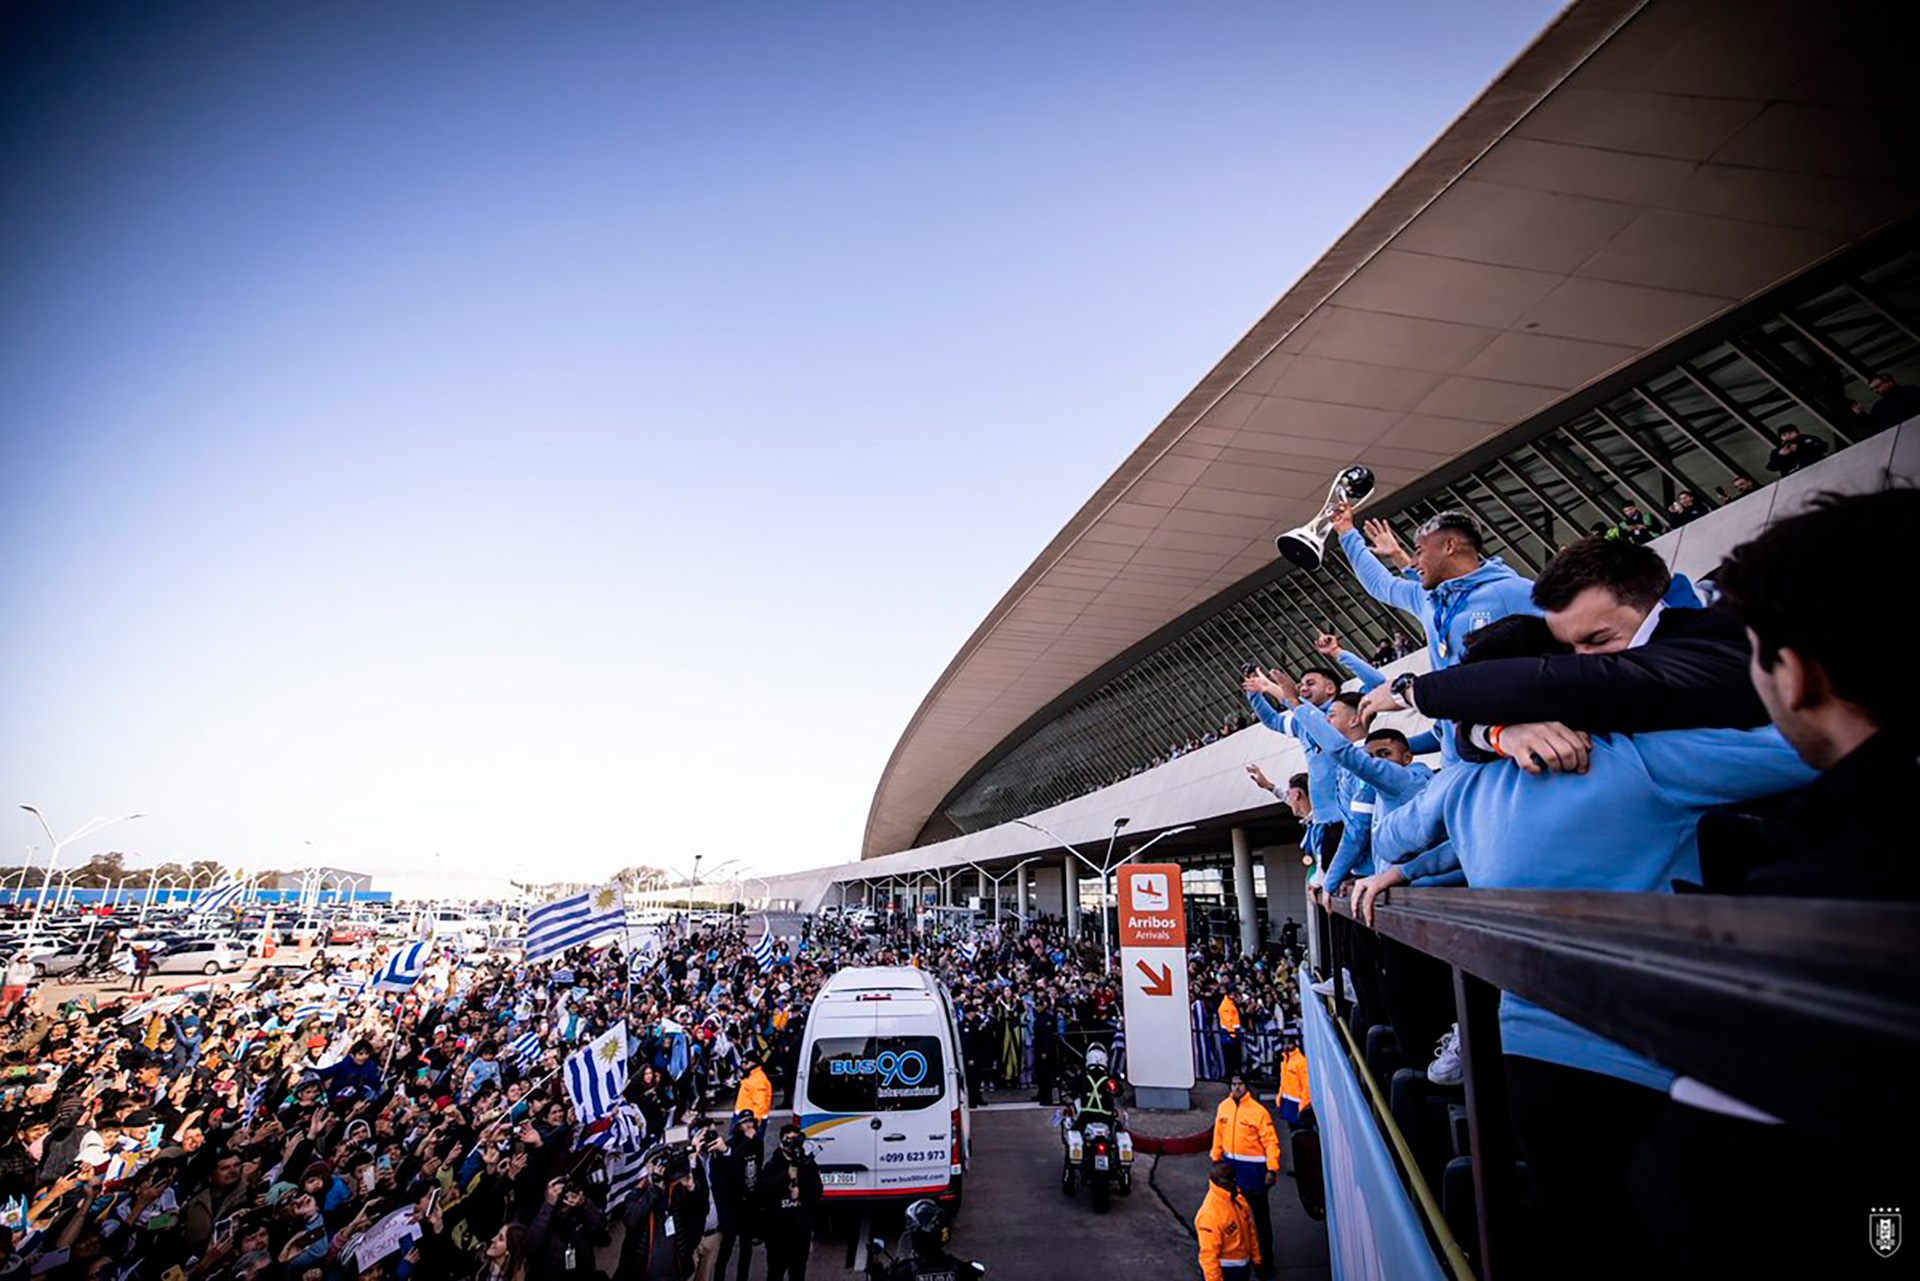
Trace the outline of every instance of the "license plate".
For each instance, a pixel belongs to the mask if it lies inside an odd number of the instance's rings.
[[[853,1186],[857,1180],[856,1174],[852,1172],[824,1172],[821,1174],[823,1186]]]
[[[1094,1166],[1096,1170],[1105,1171],[1109,1169],[1109,1158],[1105,1155],[1096,1155],[1094,1158]]]

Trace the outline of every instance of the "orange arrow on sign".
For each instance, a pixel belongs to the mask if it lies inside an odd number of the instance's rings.
[[[1151,996],[1172,996],[1171,965],[1162,965],[1157,973],[1146,961],[1136,961],[1137,967],[1147,979],[1143,989],[1144,995]]]

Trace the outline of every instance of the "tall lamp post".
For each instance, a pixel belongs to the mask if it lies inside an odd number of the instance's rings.
[[[1197,825],[1184,825],[1164,831],[1116,862],[1112,856],[1119,832],[1130,822],[1125,816],[1114,819],[1104,862],[1097,865],[1069,842],[1044,826],[1026,819],[1014,820],[1019,824],[1046,835],[1071,853],[1101,878],[1102,890],[1101,906],[1103,950],[1106,971],[1111,972],[1113,965],[1110,920],[1106,909],[1107,901],[1111,894],[1111,875],[1118,867],[1143,853],[1161,839],[1193,830]]]
[[[21,808],[32,814],[41,825],[50,843],[45,880],[50,881],[60,853],[65,846],[116,822],[130,821],[144,816],[137,813],[116,818],[96,817],[63,839],[55,837],[50,824],[40,809],[30,804],[22,804]],[[38,925],[44,906],[46,892],[44,882],[42,892],[36,902],[25,941],[29,946],[35,939]]]

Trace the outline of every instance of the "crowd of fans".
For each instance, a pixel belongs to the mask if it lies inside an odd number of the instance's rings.
[[[765,1244],[772,1275],[803,1275],[818,1184],[803,1148],[783,1150],[762,1130],[774,1105],[789,1105],[808,1009],[824,980],[845,964],[915,964],[941,974],[955,1000],[974,1103],[1014,1090],[1053,1103],[1095,1043],[1109,1047],[1124,1072],[1119,987],[1091,930],[1071,938],[1057,919],[955,932],[890,917],[861,928],[830,914],[812,918],[763,965],[741,924],[670,928],[659,945],[635,959],[616,946],[528,965],[440,952],[406,991],[378,990],[386,949],[354,960],[319,955],[308,968],[259,971],[239,983],[197,982],[167,993],[28,993],[0,1024],[0,1222],[0,1274],[21,1267],[57,1281],[200,1279],[471,1278],[518,1281],[591,1274],[606,1250],[621,1281],[692,1276],[702,1250],[744,1277],[756,1240]],[[1217,1012],[1230,1000],[1255,1032],[1278,1032],[1298,1011],[1284,966],[1198,941],[1191,959],[1201,1052],[1217,1070],[1249,1044],[1248,1066],[1277,1073],[1267,1037],[1222,1031]],[[579,1126],[559,1072],[567,1056],[619,1021],[632,1051],[626,1092],[648,1147],[670,1136],[632,1180]],[[804,1192],[791,1205],[775,1194],[790,1183]],[[395,1246],[394,1221],[414,1224]]]
[[[1480,526],[1464,512],[1441,513],[1419,529],[1410,555],[1375,521],[1363,536],[1346,510],[1334,522],[1352,572],[1370,595],[1418,620],[1428,635],[1433,671],[1385,683],[1365,672],[1358,692],[1342,692],[1351,662],[1296,674],[1248,669],[1244,685],[1257,716],[1306,750],[1308,772],[1283,784],[1249,770],[1306,821],[1317,898],[1342,894],[1366,923],[1382,896],[1403,885],[1920,899],[1920,883],[1895,816],[1918,777],[1914,694],[1861,645],[1881,593],[1869,549],[1888,547],[1920,524],[1920,491],[1892,490],[1858,497],[1823,496],[1733,552],[1713,576],[1714,606],[1639,536],[1612,531],[1568,546],[1531,583],[1488,554]],[[1541,1242],[1552,1245],[1555,1275],[1615,1274],[1671,1266],[1767,1270],[1796,1242],[1757,1232],[1732,1241],[1701,1226],[1736,1220],[1789,1224],[1873,1184],[1869,1172],[1751,1107],[1510,994],[1500,1010],[1506,1098]],[[1349,974],[1323,976],[1317,991],[1345,983],[1362,1023],[1388,1025],[1406,1048],[1437,1044],[1431,1080],[1458,1081],[1458,1037],[1448,971],[1426,955],[1364,930],[1354,932]],[[1787,1150],[1833,1158],[1814,1197],[1775,1177],[1767,1155]],[[1407,736],[1377,718],[1409,709],[1435,721],[1438,770],[1416,760]]]

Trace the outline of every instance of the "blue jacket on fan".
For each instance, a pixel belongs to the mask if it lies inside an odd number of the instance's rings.
[[[1668,731],[1631,736],[1595,736],[1588,773],[1530,775],[1508,760],[1450,765],[1416,799],[1374,823],[1374,851],[1382,860],[1399,861],[1448,837],[1469,883],[1476,888],[1670,892],[1674,880],[1699,881],[1698,822],[1706,810],[1802,788],[1817,776],[1772,726],[1753,730],[1708,729]],[[1664,1091],[1675,1075],[1662,1066],[1519,997],[1503,993],[1500,1017],[1504,1052],[1616,1077]]]

